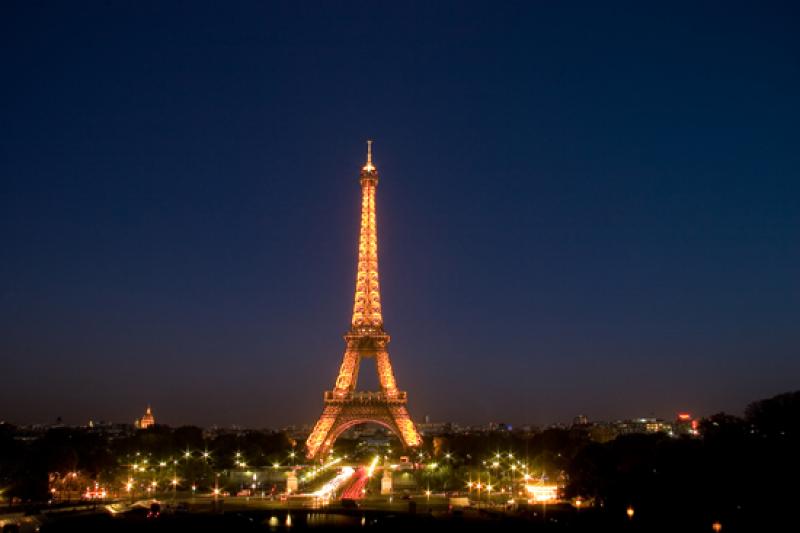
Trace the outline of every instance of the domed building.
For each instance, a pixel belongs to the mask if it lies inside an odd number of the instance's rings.
[[[135,426],[140,429],[145,429],[155,424],[155,420],[150,406],[148,406],[145,413],[143,417],[135,421]]]

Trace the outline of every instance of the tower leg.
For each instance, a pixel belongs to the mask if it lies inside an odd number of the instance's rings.
[[[306,444],[308,458],[315,458],[321,452],[327,451],[331,443],[331,431],[340,415],[342,410],[340,405],[330,405],[325,406],[322,414],[315,425],[315,426],[308,438]]]
[[[404,404],[403,405],[389,406],[389,411],[392,417],[394,424],[398,429],[401,440],[406,447],[418,447],[421,443],[421,439],[411,418]]]
[[[397,393],[397,386],[390,361],[388,352],[383,351],[376,354],[376,368],[381,388],[386,395],[393,398]]]

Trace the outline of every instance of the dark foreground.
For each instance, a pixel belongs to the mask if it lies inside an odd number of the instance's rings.
[[[603,512],[589,510],[579,513],[553,512],[546,515],[493,513],[473,510],[451,513],[401,513],[352,509],[335,509],[326,511],[248,510],[212,513],[163,514],[155,518],[140,514],[128,514],[123,516],[89,512],[61,515],[44,523],[41,528],[42,533],[55,533],[69,531],[98,532],[183,531],[202,532],[274,531],[363,529],[397,531],[501,530],[506,531],[624,531],[713,532],[711,523],[681,523],[664,516],[662,520],[646,521],[620,519]],[[775,530],[780,524],[747,520],[726,523],[721,530],[726,532]]]

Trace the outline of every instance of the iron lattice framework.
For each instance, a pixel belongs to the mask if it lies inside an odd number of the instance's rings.
[[[325,391],[323,412],[306,442],[307,456],[311,459],[324,457],[340,434],[355,425],[372,422],[383,426],[395,433],[406,447],[415,447],[421,443],[421,438],[406,408],[407,396],[405,392],[398,390],[387,349],[390,338],[383,328],[378,267],[378,245],[375,200],[379,174],[372,161],[372,141],[368,141],[367,162],[360,174],[362,197],[361,217],[356,284],[351,329],[345,336],[346,347],[339,373],[333,391]],[[355,391],[361,359],[374,356],[381,390],[376,392]]]

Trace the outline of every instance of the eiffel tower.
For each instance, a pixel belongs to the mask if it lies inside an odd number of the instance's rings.
[[[415,447],[421,443],[421,438],[406,409],[407,397],[406,392],[398,390],[387,349],[390,338],[383,327],[378,269],[378,245],[375,201],[378,173],[372,161],[372,141],[368,141],[367,161],[360,174],[362,197],[361,218],[356,286],[351,328],[345,335],[346,347],[339,373],[333,390],[324,392],[324,407],[323,412],[306,442],[307,455],[309,459],[324,458],[339,435],[351,427],[365,423],[375,423],[392,431],[406,447]],[[381,391],[369,392],[356,390],[359,368],[362,358],[375,357]]]

